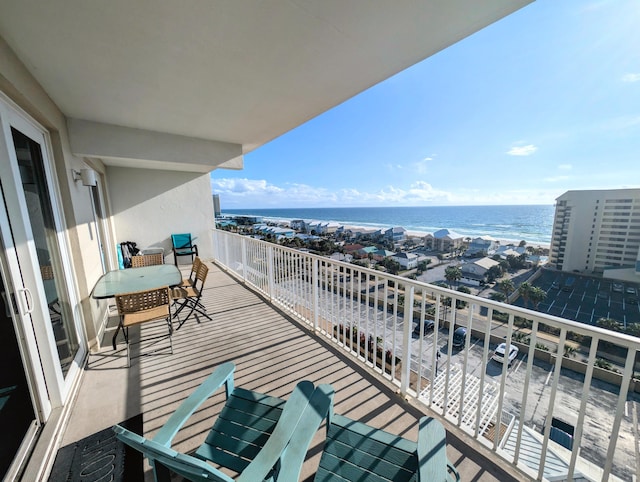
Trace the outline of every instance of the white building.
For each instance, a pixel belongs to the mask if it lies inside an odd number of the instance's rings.
[[[417,267],[418,263],[418,255],[411,253],[402,252],[394,254],[391,258],[396,261],[405,269],[413,269]]]
[[[480,236],[472,239],[467,250],[466,249],[465,255],[470,257],[479,255],[484,256],[490,255],[498,248],[499,244],[497,240],[490,236]]]
[[[629,268],[635,271],[640,248],[640,189],[620,189],[618,190],[600,190],[568,191],[557,199],[551,244],[550,263],[559,270],[567,271],[594,272],[599,273],[611,268]]]
[[[481,281],[484,281],[487,273],[491,267],[500,265],[500,263],[488,257],[482,258],[471,262],[462,264],[460,267],[462,274],[462,281],[474,285],[479,285]]]
[[[214,220],[210,174],[214,169],[243,169],[243,155],[524,6],[529,0],[501,0],[445,2],[428,1],[373,3],[363,0],[338,2],[267,2],[155,2],[150,0],[101,2],[34,2],[3,0],[0,18],[0,146],[0,277],[3,359],[0,387],[16,387],[0,414],[0,426],[13,428],[2,431],[0,479],[47,480],[82,380],[89,352],[100,350],[110,314],[109,301],[92,299],[92,288],[104,272],[118,268],[115,245],[127,239],[141,246],[158,246],[170,253],[172,233],[191,233],[197,240],[201,259],[212,260]],[[96,396],[95,414],[122,409],[122,402]],[[125,383],[134,391],[138,380],[134,367]],[[61,313],[51,314],[49,298],[55,297]],[[12,298],[20,309],[11,309]]]
[[[454,249],[456,249],[462,245],[464,240],[464,236],[454,231],[445,228],[438,230],[431,234],[426,234],[424,241],[427,248],[445,252]]]

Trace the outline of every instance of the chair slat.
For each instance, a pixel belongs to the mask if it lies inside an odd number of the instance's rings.
[[[428,416],[420,419],[418,442],[413,442],[404,438],[337,414],[333,414],[329,416],[330,423],[318,470],[315,477],[315,482],[338,481],[364,481],[371,482],[394,481],[415,481],[444,482],[452,477],[457,479],[459,475],[453,466],[449,464],[446,455],[446,435],[443,425]],[[448,476],[448,465],[452,472]]]

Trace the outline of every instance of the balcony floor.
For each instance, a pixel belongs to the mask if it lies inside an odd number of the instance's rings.
[[[428,409],[408,403],[398,395],[394,385],[380,378],[368,368],[352,361],[352,356],[333,343],[315,334],[305,325],[289,317],[215,265],[209,264],[210,269],[203,298],[213,322],[201,317],[200,323],[191,318],[173,337],[174,355],[157,354],[133,359],[131,368],[126,368],[126,351],[122,341],[115,352],[109,346],[112,332],[106,332],[106,348],[90,356],[70,420],[62,440],[62,447],[136,415],[143,414],[144,436],[153,436],[179,404],[220,363],[232,361],[236,364],[235,383],[239,386],[287,398],[298,380],[307,379],[315,383],[331,383],[335,389],[335,411],[413,440],[417,438],[417,421],[423,414],[432,415]],[[458,468],[463,481],[495,481],[528,480],[519,474],[507,473],[502,468],[506,463],[493,455],[484,456],[465,443],[466,436],[447,426],[448,457]],[[174,449],[189,452],[200,444],[221,407],[222,393],[214,397],[193,416],[174,441]],[[324,432],[324,425],[318,432],[311,446],[303,469],[302,480],[311,480],[319,460]],[[152,480],[147,464],[146,480]]]

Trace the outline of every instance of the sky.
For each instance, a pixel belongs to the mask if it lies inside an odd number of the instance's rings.
[[[539,0],[358,95],[244,156],[244,170],[216,170],[211,173],[212,192],[220,195],[222,209],[249,208],[551,204],[566,190],[640,188],[640,0]]]

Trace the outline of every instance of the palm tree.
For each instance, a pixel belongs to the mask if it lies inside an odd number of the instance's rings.
[[[602,318],[598,319],[596,324],[600,327],[606,329],[617,332],[621,331],[621,323],[618,321],[611,318]]]
[[[445,278],[449,284],[449,287],[452,288],[453,283],[461,279],[462,275],[461,269],[457,266],[450,266],[445,269]]]
[[[542,289],[538,287],[532,287],[529,291],[529,298],[533,304],[534,307],[537,311],[540,303],[546,299],[547,293]]]
[[[571,358],[575,357],[577,350],[574,346],[565,344],[564,347],[564,357]]]
[[[528,302],[530,298],[530,294],[532,289],[533,288],[531,284],[527,282],[523,282],[519,287],[518,290],[519,296],[523,298],[524,306],[526,307],[528,306]]]
[[[504,293],[500,292],[494,292],[490,294],[489,298],[492,300],[500,302],[504,302],[506,301],[506,297]]]
[[[497,287],[498,291],[504,294],[506,300],[507,298],[507,301],[509,297],[515,290],[515,286],[512,280],[510,279],[503,279],[498,283]]]

